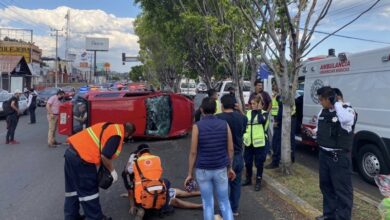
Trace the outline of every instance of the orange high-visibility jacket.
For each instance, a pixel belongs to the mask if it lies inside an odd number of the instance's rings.
[[[152,155],[149,153],[143,153],[137,160],[137,162],[142,173],[146,179],[151,180],[160,180],[163,172],[163,169],[161,165],[161,161],[159,156]],[[136,203],[140,204],[142,203],[141,199],[142,187],[142,180],[135,163],[134,161],[133,166],[134,174],[135,190],[134,195]]]
[[[110,124],[104,131],[101,140],[101,149],[99,149],[99,140],[102,130],[102,126],[106,123],[98,123],[74,135],[69,137],[68,140],[69,142],[77,152],[82,159],[87,162],[95,164],[100,164],[101,158],[100,152],[104,149],[105,145],[110,137],[117,135],[121,137],[120,143],[115,153],[112,158],[113,159],[117,157],[120,153],[122,148],[124,137],[124,128],[123,124]]]

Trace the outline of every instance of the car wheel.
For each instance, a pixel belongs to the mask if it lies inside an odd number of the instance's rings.
[[[28,110],[26,109],[23,113],[23,115],[27,115],[28,114]]]
[[[373,144],[366,144],[359,150],[358,157],[358,164],[359,172],[365,181],[366,181],[372,184],[376,184],[374,179],[375,175],[380,174],[388,174],[389,170],[387,166],[383,157],[383,155],[377,146]]]

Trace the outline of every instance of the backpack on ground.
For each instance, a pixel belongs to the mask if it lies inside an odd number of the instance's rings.
[[[166,204],[167,198],[166,199],[167,193],[167,189],[163,180],[162,179],[156,180],[152,180],[145,177],[139,167],[137,160],[135,160],[135,164],[138,172],[141,178],[142,191],[141,192],[141,206],[145,209],[160,209]]]

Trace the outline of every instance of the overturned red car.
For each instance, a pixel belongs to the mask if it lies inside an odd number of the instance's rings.
[[[133,137],[140,138],[168,138],[180,136],[187,134],[190,130],[192,126],[193,102],[186,97],[173,93],[145,91],[141,92],[121,91],[104,91],[106,92],[90,91],[84,98],[80,97],[72,102],[64,103],[60,108],[60,112],[58,124],[58,132],[63,135],[71,135],[80,130],[100,122],[106,122],[121,123],[130,122],[134,123],[136,127],[136,131]]]

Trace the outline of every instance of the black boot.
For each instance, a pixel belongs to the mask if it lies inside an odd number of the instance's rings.
[[[258,177],[256,178],[255,191],[260,191],[261,189],[261,182],[262,178],[260,177]]]
[[[252,181],[250,177],[245,178],[247,179],[242,183],[242,186],[248,186],[252,184]]]

